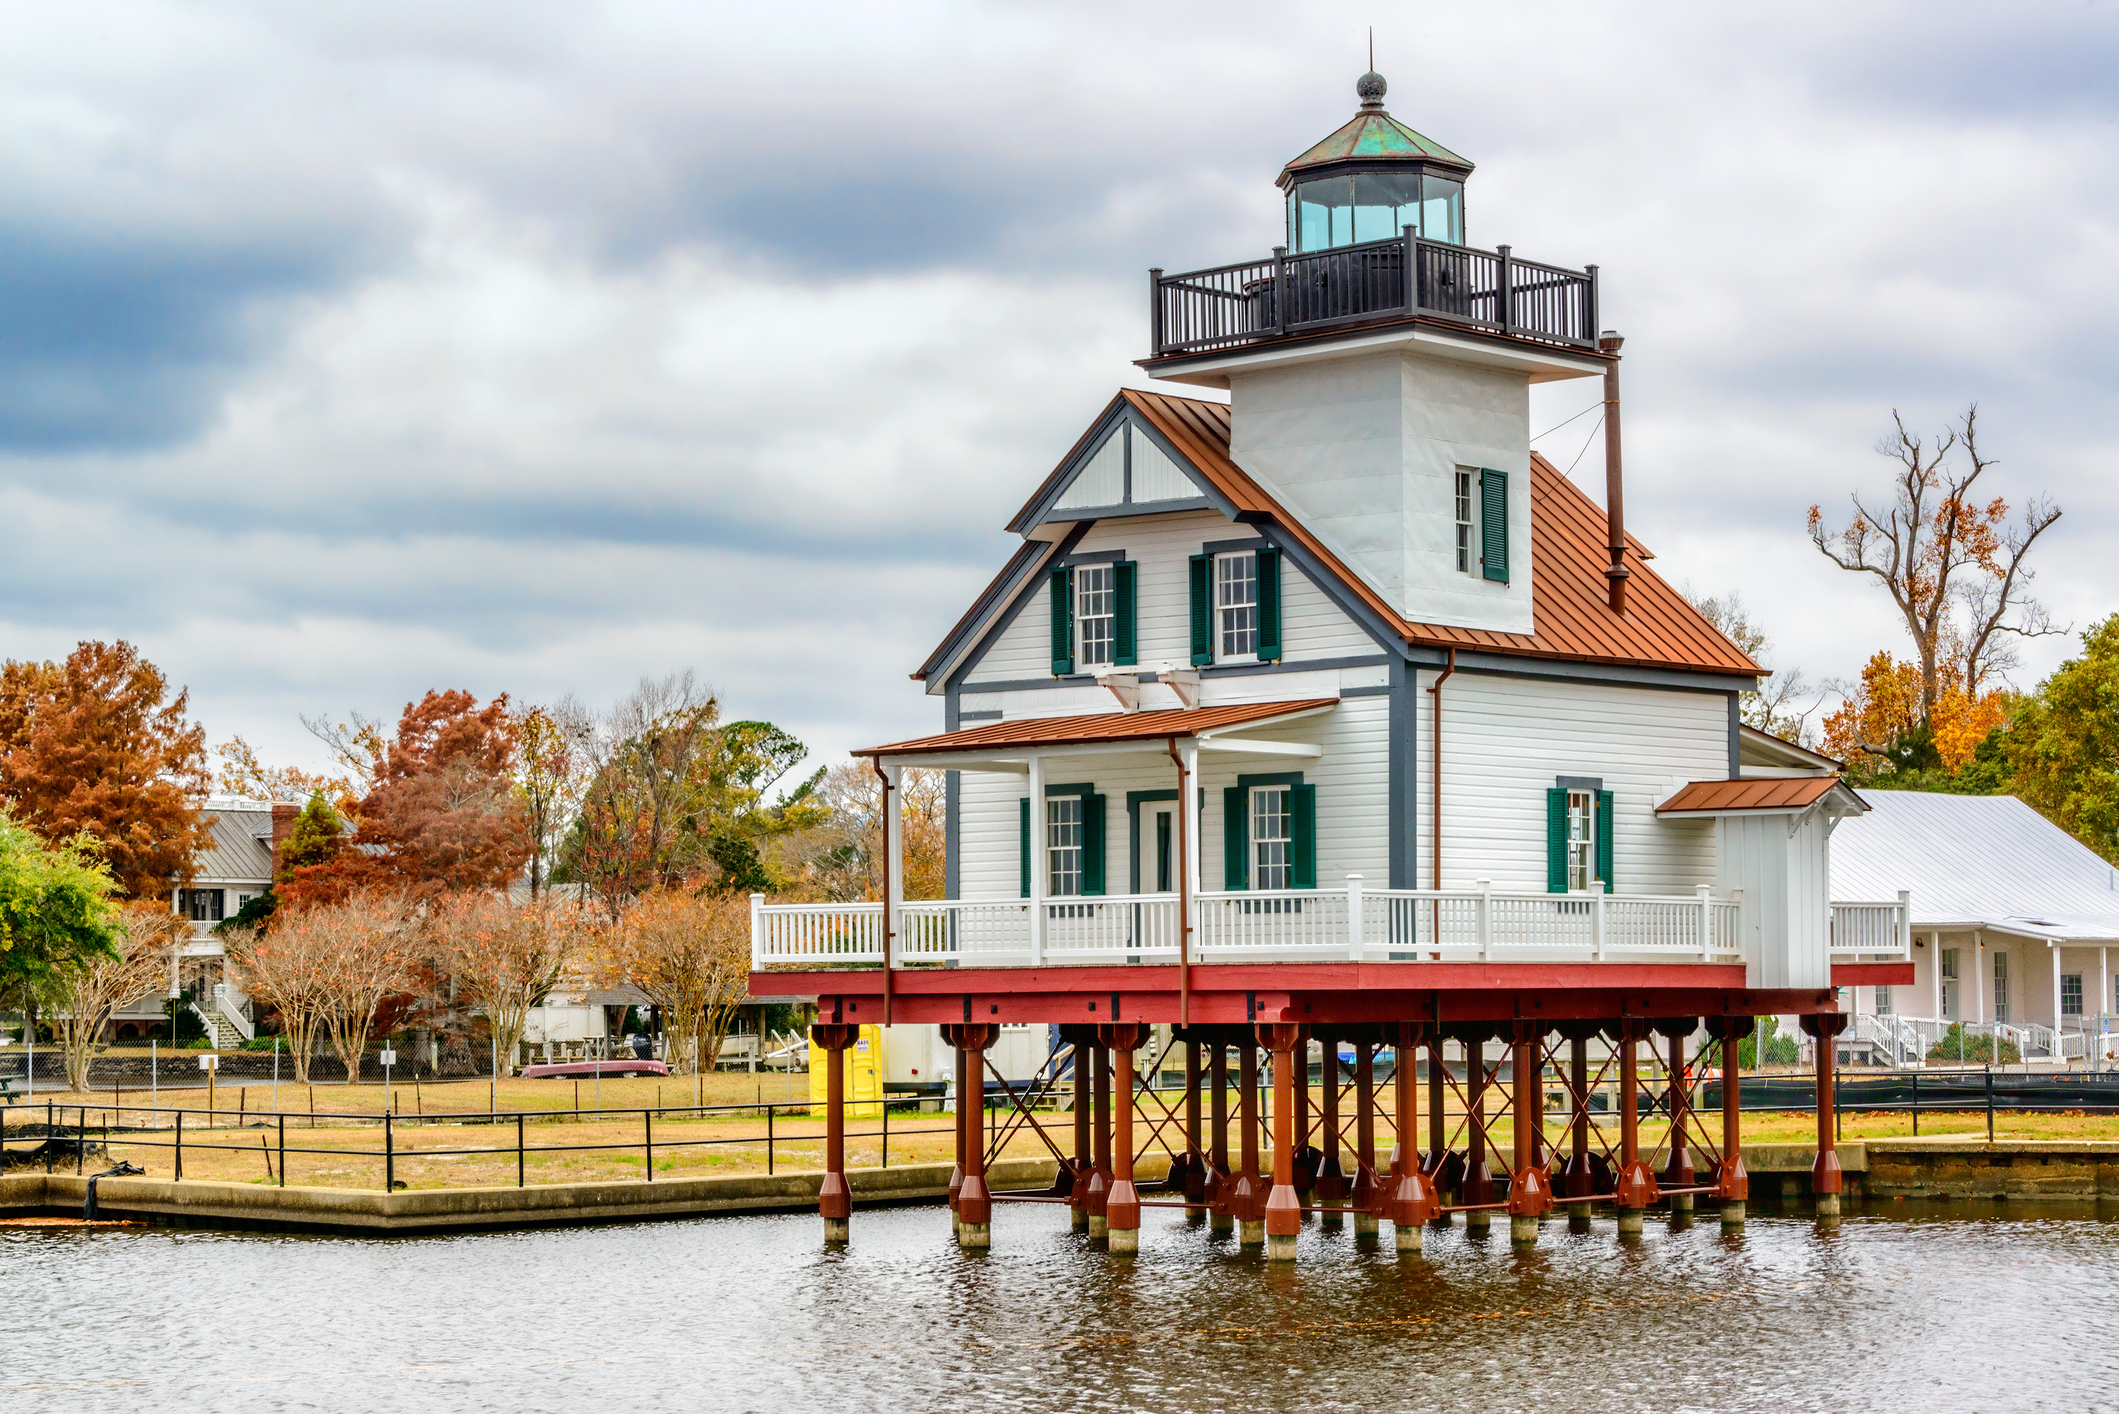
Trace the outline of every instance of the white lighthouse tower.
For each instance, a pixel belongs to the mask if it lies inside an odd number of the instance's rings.
[[[1229,391],[1232,456],[1407,621],[1505,633],[1533,631],[1528,387],[1533,382],[1604,375],[1616,352],[1598,348],[1596,267],[1573,270],[1521,259],[1506,244],[1488,252],[1466,245],[1465,187],[1473,164],[1393,118],[1384,106],[1385,80],[1373,72],[1357,81],[1360,109],[1349,122],[1286,165],[1278,180],[1287,197],[1288,242],[1265,260],[1176,275],[1154,272],[1153,355],[1139,365],[1159,378]],[[1623,566],[1615,555],[1614,604],[1622,603]]]

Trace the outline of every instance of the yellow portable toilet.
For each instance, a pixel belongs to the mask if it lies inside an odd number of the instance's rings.
[[[884,1095],[882,1073],[882,1028],[878,1025],[862,1025],[855,1044],[844,1052],[846,1112],[848,1118],[880,1119]],[[811,1046],[810,1093],[813,1117],[826,1117],[828,1074],[822,1059],[830,1053]]]

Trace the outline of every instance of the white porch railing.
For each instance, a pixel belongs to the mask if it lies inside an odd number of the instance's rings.
[[[1911,960],[1910,892],[1902,891],[1894,902],[1835,902],[1831,904],[1831,954],[1835,959],[1849,961],[1864,958],[1871,960]]]
[[[1491,890],[1366,890],[1356,875],[1341,889],[1205,892],[1191,898],[1194,961],[1601,961],[1605,959],[1731,962],[1741,960],[1740,897],[1715,898],[1705,885],[1689,896],[1558,894]],[[1179,955],[1178,898],[1175,893],[1043,899],[1043,961],[1071,965],[1175,962]],[[1028,965],[1032,960],[1031,905],[1026,899],[904,902],[900,907],[894,958],[899,965]],[[780,905],[752,896],[753,966],[874,966],[883,960],[884,905],[878,902]]]
[[[218,983],[214,989],[214,1000],[218,1014],[237,1030],[246,1041],[255,1039],[255,1026],[251,1017],[244,1012],[244,1004],[248,999],[238,988],[228,983]]]

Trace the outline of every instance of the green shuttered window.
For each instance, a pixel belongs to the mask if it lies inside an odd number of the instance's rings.
[[[1072,573],[1067,567],[1051,570],[1049,578],[1051,630],[1051,671],[1056,676],[1071,674],[1073,670],[1073,627],[1072,610],[1073,596]]]
[[[1224,888],[1231,891],[1258,888],[1312,889],[1316,887],[1316,786],[1303,783],[1299,772],[1257,776],[1239,776],[1237,785],[1223,789]]]
[[[1084,784],[1047,787],[1047,858],[1044,862],[1043,888],[1047,897],[1101,896],[1106,893],[1107,798]],[[1030,897],[1032,871],[1030,797],[1018,798],[1019,896]]]
[[[1614,892],[1614,808],[1612,791],[1558,787],[1547,790],[1548,891],[1552,893],[1584,892],[1599,889],[1608,894]]]
[[[1485,580],[1509,583],[1508,480],[1506,472],[1483,468],[1480,472],[1482,573]]]

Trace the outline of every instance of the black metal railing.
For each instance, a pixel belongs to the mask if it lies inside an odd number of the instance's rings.
[[[1506,245],[1491,252],[1410,236],[1290,256],[1282,247],[1269,259],[1171,275],[1151,270],[1151,324],[1154,356],[1226,350],[1269,339],[1391,319],[1427,316],[1524,339],[1573,348],[1594,348],[1597,334],[1597,269],[1575,271],[1515,257]]]

